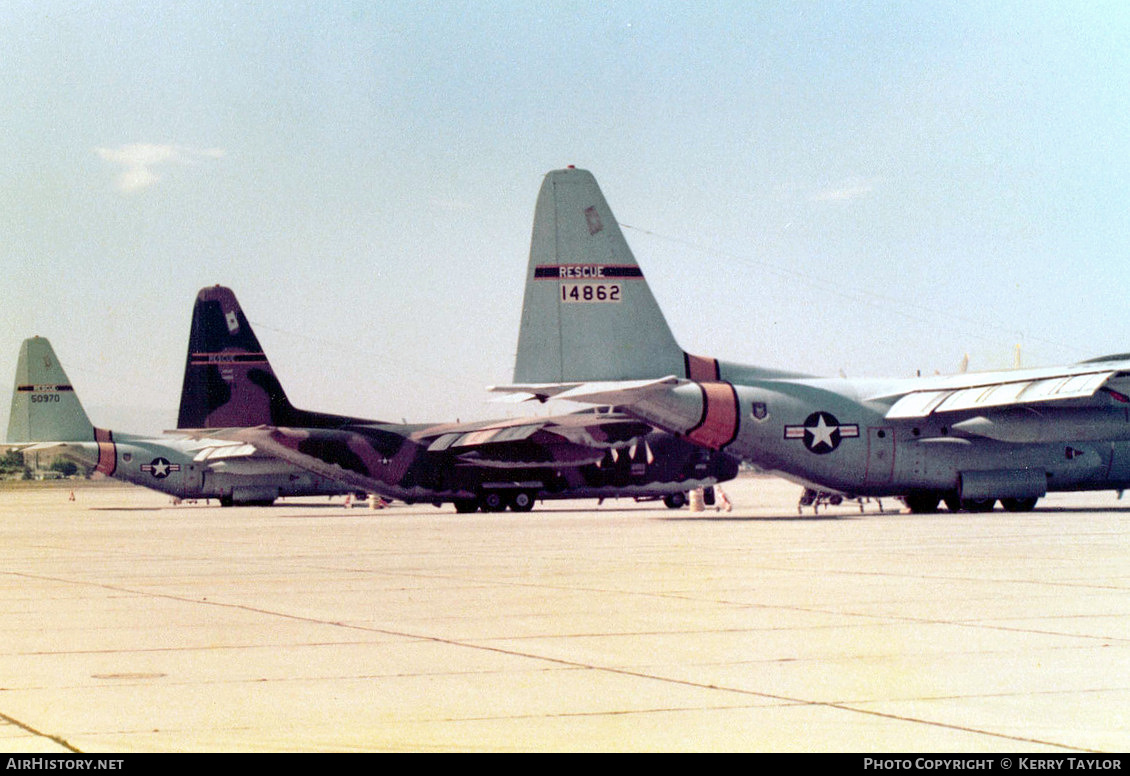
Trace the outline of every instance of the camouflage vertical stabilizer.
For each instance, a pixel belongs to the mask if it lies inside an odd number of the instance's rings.
[[[178,418],[178,428],[207,428],[281,425],[292,408],[235,296],[229,288],[218,285],[202,289],[197,295],[191,323],[187,357]]]
[[[678,346],[615,219],[591,172],[571,168],[547,173],[536,204],[514,379],[515,383],[547,383],[574,380],[592,381],[655,378],[669,375],[689,376],[692,359]]]
[[[95,431],[67,376],[47,339],[33,336],[22,343],[19,353],[7,435],[9,443],[95,441]]]
[[[187,429],[252,427],[262,425],[319,428],[334,428],[350,422],[373,422],[368,420],[300,410],[291,405],[233,291],[220,285],[201,289],[197,296],[193,312],[178,419],[178,428]]]

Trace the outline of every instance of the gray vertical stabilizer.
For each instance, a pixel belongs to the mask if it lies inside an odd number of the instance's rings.
[[[549,172],[542,183],[535,212],[514,378],[515,383],[544,383],[577,380],[591,381],[650,378],[686,374],[686,357],[676,342],[617,223],[591,172],[571,168]]]
[[[45,442],[91,441],[95,439],[94,430],[67,376],[47,339],[33,336],[22,343],[19,353],[6,441],[12,443]]]

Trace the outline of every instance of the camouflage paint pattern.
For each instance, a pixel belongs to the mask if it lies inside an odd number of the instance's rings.
[[[545,418],[525,418],[462,424],[401,424],[301,410],[291,406],[232,290],[219,285],[199,291],[193,315],[178,422],[179,429],[222,429],[223,438],[244,441],[271,455],[324,477],[335,478],[355,488],[406,501],[441,502],[479,498],[489,491],[523,491],[542,498],[660,496],[714,484],[737,475],[736,459],[680,440],[626,415],[603,411],[586,411]]]

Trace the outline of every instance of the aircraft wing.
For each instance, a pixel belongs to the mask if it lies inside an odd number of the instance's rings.
[[[645,435],[651,430],[650,426],[622,413],[592,410],[542,417],[531,417],[483,423],[447,424],[422,429],[410,435],[413,440],[427,445],[431,452],[455,448],[523,441],[551,435],[572,443],[603,449],[628,445],[633,438]]]
[[[1073,399],[1087,399],[1103,389],[1118,401],[1130,402],[1121,383],[1130,368],[1130,361],[1084,363],[1066,367],[1017,370],[1001,372],[966,374],[912,381],[912,389],[885,395],[871,397],[871,401],[893,401],[885,416],[889,419],[905,419],[925,417],[935,414],[1040,404]]]
[[[591,410],[546,417],[420,427],[383,424],[359,425],[341,429],[310,429],[263,426],[177,431],[199,440],[227,440],[236,446],[206,453],[208,459],[222,460],[225,456],[250,454],[269,455],[315,474],[342,482],[350,486],[395,498],[427,498],[426,492],[405,493],[419,468],[480,466],[492,469],[527,469],[537,467],[566,467],[600,463],[609,450],[628,447],[652,431],[651,425],[618,412]]]
[[[526,468],[549,465],[560,466],[578,466],[602,461],[607,450],[628,446],[652,431],[651,426],[627,415],[609,411],[590,410],[538,418],[534,417],[475,424],[443,425],[420,430],[412,434],[411,439],[425,447],[429,453],[451,453],[462,463],[497,468]]]

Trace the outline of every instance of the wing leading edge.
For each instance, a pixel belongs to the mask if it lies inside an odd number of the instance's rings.
[[[1126,400],[1125,394],[1110,387],[1111,381],[1124,375],[1130,363],[1113,364],[1083,364],[1066,367],[954,376],[920,383],[915,381],[913,389],[900,394],[872,397],[872,401],[894,400],[885,417],[892,420],[919,418],[940,414],[1025,406],[1088,398],[1105,388],[1115,399]]]

